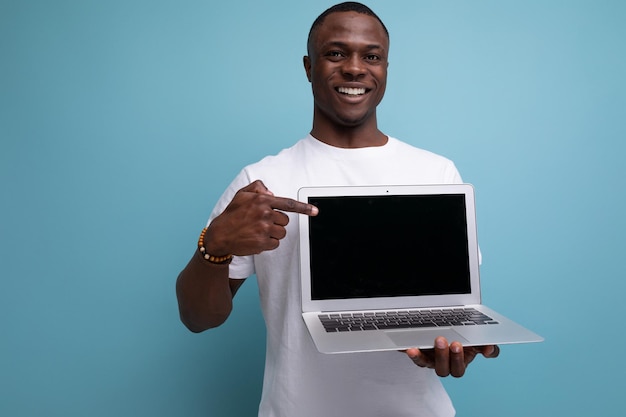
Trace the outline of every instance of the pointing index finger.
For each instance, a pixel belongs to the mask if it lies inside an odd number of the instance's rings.
[[[272,208],[277,209],[283,211],[303,214],[311,216],[316,216],[319,212],[318,208],[310,204],[304,203],[293,199],[280,197],[275,197],[272,204]]]

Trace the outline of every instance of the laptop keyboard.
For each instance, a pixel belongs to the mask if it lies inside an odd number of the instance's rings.
[[[437,327],[463,326],[497,324],[498,322],[473,308],[454,308],[449,309],[406,310],[397,311],[319,314],[319,319],[327,332],[364,331],[366,330],[416,328]]]

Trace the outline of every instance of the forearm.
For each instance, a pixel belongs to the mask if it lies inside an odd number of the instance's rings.
[[[232,309],[232,299],[234,294],[229,282],[229,268],[227,264],[223,265],[212,264],[204,259],[196,252],[187,265],[179,275],[177,281],[176,288],[181,320],[192,332],[200,332],[221,325],[228,317]]]
[[[238,191],[223,212],[212,220],[208,228],[204,230],[199,240],[199,247],[204,248],[205,253],[226,261],[229,255],[248,256],[275,249],[286,235],[286,227],[290,218],[280,210],[310,215],[317,215],[317,207],[287,198],[275,197],[259,179]],[[216,265],[204,259],[196,252],[185,268],[180,274],[177,281],[177,294],[181,319],[191,331],[198,332],[221,325],[228,317],[232,309],[232,299],[243,280],[229,280],[229,266],[225,264]]]

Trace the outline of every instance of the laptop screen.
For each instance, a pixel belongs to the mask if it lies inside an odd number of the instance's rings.
[[[309,218],[310,269],[311,275],[311,300],[414,296],[420,295],[466,294],[470,292],[470,273],[465,194],[430,194],[423,195],[339,196],[309,197],[308,201],[320,209],[319,215]]]

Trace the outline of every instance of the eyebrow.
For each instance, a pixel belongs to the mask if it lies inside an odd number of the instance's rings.
[[[337,47],[346,49],[350,47],[347,43],[339,41],[331,41],[322,45],[322,49],[325,49],[329,47]],[[382,45],[378,44],[368,44],[370,45],[366,45],[364,49],[369,50],[383,50],[384,52],[385,48]]]

